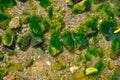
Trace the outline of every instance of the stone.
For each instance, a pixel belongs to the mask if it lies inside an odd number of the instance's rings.
[[[9,24],[9,28],[14,29],[22,27],[21,26],[21,20],[19,16],[17,16],[13,18],[12,19]]]
[[[108,66],[110,70],[114,69],[115,67],[114,63],[111,59],[109,62],[109,66]]]
[[[15,66],[18,71],[23,71],[24,69],[21,63],[17,63]]]
[[[70,68],[70,72],[72,73],[78,70],[80,68],[77,66],[73,66],[71,67]]]
[[[6,32],[2,37],[2,44],[9,47],[12,46],[12,45],[14,41],[14,35],[15,35],[13,31],[11,29],[7,29],[9,30],[6,30]]]
[[[89,75],[97,73],[99,71],[97,69],[93,67],[90,67],[86,69],[85,72],[86,75]]]

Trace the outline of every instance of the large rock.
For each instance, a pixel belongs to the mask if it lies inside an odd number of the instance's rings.
[[[9,24],[9,28],[14,29],[22,27],[21,26],[21,20],[19,16],[13,18],[12,19]]]

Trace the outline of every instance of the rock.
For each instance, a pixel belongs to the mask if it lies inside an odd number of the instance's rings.
[[[66,48],[70,51],[72,51],[74,48],[74,41],[72,37],[72,35],[70,31],[65,31],[61,36],[61,41]]]
[[[8,47],[12,46],[14,38],[14,34],[15,35],[13,31],[11,29],[7,29],[9,30],[6,30],[6,32],[2,37],[2,41],[3,45],[8,46]]]
[[[29,47],[31,38],[29,34],[27,33],[23,35],[18,39],[18,47],[22,50],[24,51]]]
[[[90,67],[86,69],[85,72],[86,75],[89,75],[97,73],[99,71],[97,69],[93,67]]]
[[[70,72],[72,73],[78,70],[80,68],[77,66],[73,66],[71,67],[70,68]]]
[[[49,49],[49,53],[53,56],[55,56],[59,54],[62,50],[63,48],[61,43],[58,37],[54,36],[52,37],[51,37]]]
[[[114,62],[111,60],[110,59],[108,68],[111,70],[115,68]]]
[[[32,44],[30,45],[34,47],[39,45],[44,42],[44,36],[42,35],[35,35],[31,34],[31,38],[32,37],[30,44]]]
[[[14,29],[22,27],[21,26],[21,20],[19,16],[13,18],[12,19],[9,24],[9,28]]]
[[[21,63],[17,63],[15,66],[18,71],[23,71],[24,69]]]

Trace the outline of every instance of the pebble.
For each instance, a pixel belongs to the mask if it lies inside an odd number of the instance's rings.
[[[86,75],[88,75],[93,74],[98,72],[98,70],[97,69],[93,67],[90,67],[85,70]]]
[[[70,72],[72,73],[79,69],[79,67],[77,66],[73,66],[71,67],[70,68]]]
[[[9,24],[9,28],[14,29],[22,27],[21,26],[21,20],[19,16],[13,18],[12,19]]]

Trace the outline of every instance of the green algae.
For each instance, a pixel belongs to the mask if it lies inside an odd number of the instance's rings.
[[[14,35],[15,35],[13,31],[10,29],[6,30],[5,36],[4,34],[2,37],[2,41],[3,45],[8,46],[8,47],[12,46],[14,39]]]
[[[74,41],[74,45],[75,43],[74,48],[80,50],[85,49],[88,45],[88,41],[87,37],[83,34],[78,33],[74,33],[73,35]]]
[[[52,56],[56,56],[58,54],[62,51],[62,45],[58,37],[56,36],[52,36],[50,42],[49,51]]]
[[[50,6],[51,3],[50,0],[40,0],[40,5],[44,8],[48,8],[46,7]]]
[[[95,56],[99,56],[101,58],[104,56],[102,51],[101,50],[96,48],[97,47],[90,47],[87,49],[87,53],[88,53]]]
[[[0,29],[6,29],[7,26],[12,17],[11,16],[10,14],[6,13],[2,12],[4,13],[0,13]]]
[[[30,44],[30,42],[31,38],[29,34],[25,34],[23,35],[19,38],[17,43],[19,48],[24,51],[25,50],[27,49]]]
[[[72,37],[72,35],[70,31],[65,31],[61,36],[61,41],[66,48],[71,51],[72,50],[74,49],[74,41]]]
[[[0,0],[0,10],[3,10],[9,7],[12,7],[16,5],[17,4],[15,0]]]
[[[32,34],[35,35],[42,35],[47,29],[48,31],[49,25],[49,24],[47,20],[47,19],[44,18],[43,20],[43,18],[38,16],[39,15],[32,15],[31,19],[30,20],[30,29]]]
[[[98,69],[98,75],[103,69],[104,65],[103,60],[99,60],[95,65],[94,67]]]
[[[91,0],[85,0],[81,1],[75,4],[72,9],[73,13],[81,13],[85,11],[89,11],[91,7]]]
[[[120,54],[120,33],[118,33],[115,37],[113,41],[112,40],[111,53],[110,54],[110,58],[114,60],[118,58]]]

